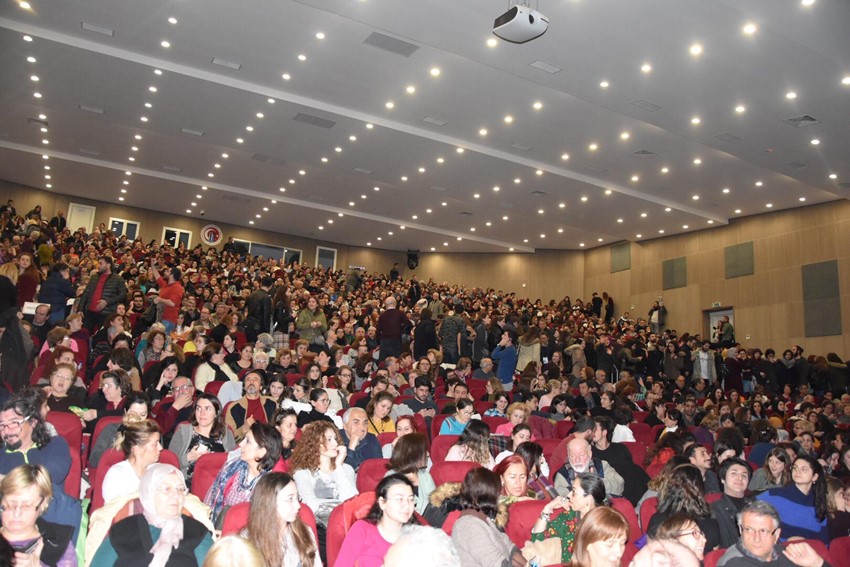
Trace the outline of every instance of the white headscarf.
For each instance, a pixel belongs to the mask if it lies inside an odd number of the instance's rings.
[[[162,483],[168,475],[177,475],[185,489],[185,479],[180,470],[172,465],[156,463],[149,466],[141,478],[139,492],[144,516],[150,525],[161,529],[160,536],[149,552],[154,555],[150,567],[164,567],[168,560],[173,549],[178,547],[183,537],[183,521],[181,516],[173,517],[164,517],[158,514],[156,508],[156,493]]]

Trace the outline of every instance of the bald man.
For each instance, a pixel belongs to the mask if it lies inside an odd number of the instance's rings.
[[[570,441],[567,446],[567,463],[559,469],[555,476],[554,485],[559,494],[566,497],[572,490],[572,483],[578,474],[587,472],[598,475],[602,478],[608,496],[622,496],[624,488],[624,480],[621,475],[605,461],[593,458],[591,444],[583,438],[577,437]]]
[[[376,339],[379,343],[379,360],[382,361],[388,357],[397,357],[401,354],[402,348],[402,335],[409,335],[412,325],[410,321],[404,313],[397,309],[397,303],[395,297],[391,296],[386,298],[384,302],[385,310],[380,316],[376,326]]]

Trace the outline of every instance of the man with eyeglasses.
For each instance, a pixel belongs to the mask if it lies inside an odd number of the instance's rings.
[[[192,409],[195,399],[196,390],[190,378],[183,376],[178,376],[172,382],[171,395],[165,398],[152,409],[155,419],[160,426],[164,445],[168,443],[178,424],[184,421],[189,421],[192,415]]]
[[[72,541],[76,541],[79,529],[82,510],[79,502],[74,495],[65,494],[63,484],[71,468],[71,455],[68,444],[60,435],[52,438],[40,413],[29,400],[21,396],[14,396],[0,406],[0,435],[3,445],[0,455],[0,478],[6,475],[14,468],[25,463],[41,465],[48,470],[52,484],[53,498],[44,516],[45,520],[74,527],[74,533]]]
[[[784,547],[777,545],[780,535],[780,518],[775,508],[766,501],[754,500],[745,505],[737,516],[740,538],[734,546],[730,547],[717,563],[717,567],[829,567],[828,563],[806,542],[791,543]]]

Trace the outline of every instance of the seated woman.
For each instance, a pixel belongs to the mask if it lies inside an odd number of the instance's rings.
[[[527,466],[523,458],[517,455],[510,455],[498,464],[494,466],[493,470],[500,478],[502,485],[502,489],[498,503],[509,505],[518,501],[536,499],[536,493],[528,488],[528,471]]]
[[[848,511],[846,501],[850,495],[840,480],[835,478],[830,477],[827,481],[827,501],[828,515],[827,519],[830,541],[850,534],[850,511]]]
[[[403,525],[416,523],[413,517],[415,498],[413,492],[414,488],[410,480],[401,474],[393,474],[382,479],[376,489],[376,500],[365,518],[354,523],[346,535],[334,567],[382,567],[384,557],[392,544],[399,538]]]
[[[392,419],[391,413],[394,405],[395,396],[389,392],[385,390],[372,397],[368,404],[366,409],[368,424],[368,432],[377,435],[381,433],[389,433],[395,431],[395,425]]]
[[[653,539],[660,541],[676,541],[691,550],[701,563],[704,559],[704,555],[706,540],[705,534],[703,533],[698,524],[696,518],[685,512],[679,512],[667,518],[663,523],[658,526]]]
[[[266,383],[264,389],[264,395],[273,401],[278,407],[282,400],[287,387],[287,382],[283,376],[272,374]]]
[[[3,503],[1,515],[2,519],[0,534],[15,550],[30,549],[25,557],[15,558],[14,565],[42,565],[66,567],[76,567],[77,563],[76,551],[72,541],[73,531],[72,527],[46,521],[41,516],[47,509],[53,495],[52,483],[47,469],[41,465],[23,464],[11,470],[0,482],[0,499]]]
[[[485,411],[484,416],[489,417],[499,417],[507,419],[506,411],[509,404],[509,399],[507,394],[503,391],[494,395],[494,399],[493,406]]]
[[[510,422],[499,425],[496,429],[494,435],[510,436],[517,425],[526,423],[529,415],[528,409],[525,403],[521,402],[514,402],[507,407],[507,417]]]
[[[49,387],[45,389],[48,394],[47,403],[51,411],[55,411],[71,413],[71,406],[81,408],[85,406],[86,390],[74,385],[76,380],[77,368],[74,364],[64,363],[59,363],[53,369],[49,376]]]
[[[195,372],[195,387],[198,392],[203,392],[207,384],[212,381],[238,381],[238,377],[228,365],[224,362],[225,352],[223,346],[218,343],[212,342],[204,347],[201,356],[202,363],[197,368]]]
[[[829,533],[827,525],[827,507],[826,480],[821,464],[809,455],[798,455],[793,462],[791,469],[791,483],[784,487],[769,489],[756,497],[760,500],[766,501],[774,506],[781,518],[781,540],[784,541],[791,537],[797,536],[809,539],[817,539],[829,544]]]
[[[146,420],[125,423],[123,430],[115,441],[115,448],[120,450],[125,456],[125,460],[111,466],[104,477],[102,488],[103,503],[108,503],[116,498],[131,495],[139,489],[140,480],[149,466],[158,462],[162,449],[160,428],[154,420]]]
[[[615,509],[607,507],[600,507],[590,511],[580,524],[577,530],[571,567],[619,567],[626,545],[628,545],[629,525],[622,513]]]
[[[190,421],[178,425],[168,448],[177,455],[187,486],[191,488],[191,485],[195,464],[202,455],[209,453],[228,453],[235,449],[236,443],[231,430],[225,426],[220,402],[217,397],[209,394],[199,394],[194,403]]]
[[[150,414],[151,406],[150,398],[142,392],[130,392],[126,399],[125,409],[122,422],[109,424],[102,428],[99,436],[95,441],[90,453],[89,460],[90,467],[97,467],[104,452],[116,445],[116,441],[119,437],[119,430],[123,431],[124,427],[129,423],[147,420]]]
[[[287,348],[282,348],[277,351],[277,365],[278,367],[277,372],[284,376],[287,374],[298,374],[298,367],[293,361],[293,356],[291,351]]]
[[[562,393],[561,390],[562,386],[560,380],[552,379],[546,383],[547,394],[543,395],[540,400],[540,408],[551,407],[554,398]]]
[[[148,369],[142,376],[142,385],[145,391],[153,400],[157,401],[171,395],[171,385],[174,380],[179,374],[180,366],[180,362],[176,356],[165,356],[156,363],[151,365]]]
[[[441,425],[439,435],[461,435],[465,430],[475,412],[473,402],[465,399],[457,401],[455,414],[445,419]]]
[[[484,422],[479,420],[471,420],[456,443],[451,447],[446,456],[446,461],[460,461],[477,462],[488,469],[492,469],[495,464],[494,460],[489,450],[489,442],[490,430],[488,425]]]
[[[88,409],[84,411],[81,417],[86,422],[85,432],[92,433],[99,419],[106,416],[123,416],[127,396],[131,390],[131,386],[128,374],[124,371],[119,369],[104,372],[101,377],[100,390],[88,400]]]
[[[397,420],[395,426],[396,438],[390,443],[383,445],[382,450],[382,458],[391,458],[395,448],[401,438],[406,435],[418,432],[418,427],[412,415],[402,415]]]
[[[695,466],[688,464],[675,467],[667,481],[661,489],[659,494],[657,510],[648,523],[647,534],[654,538],[657,527],[669,517],[678,512],[686,512],[693,517],[706,537],[705,553],[711,551],[720,546],[720,530],[717,520],[712,516],[711,509],[705,498],[705,489],[702,474]]]
[[[751,492],[761,492],[773,488],[777,488],[785,486],[790,482],[791,476],[791,464],[792,460],[789,456],[786,450],[780,447],[775,447],[768,452],[763,466],[754,472],[748,487]]]
[[[259,422],[252,424],[244,439],[239,444],[239,451],[233,451],[229,457],[229,461],[222,467],[203,500],[211,509],[211,520],[218,525],[225,509],[236,504],[249,501],[259,479],[273,468],[279,459],[281,450],[281,438],[279,432],[270,425]]]
[[[317,544],[312,531],[301,519],[299,515],[300,504],[296,483],[287,473],[271,472],[260,479],[252,495],[247,527],[242,531],[242,536],[257,547],[264,558],[266,566],[283,566],[318,567],[322,565]]]
[[[149,332],[146,337],[147,344],[139,353],[137,359],[139,363],[139,367],[143,370],[148,362],[160,361],[167,339],[166,334],[162,331],[158,329],[154,329]]]
[[[453,526],[451,536],[461,560],[462,567],[484,567],[518,565],[526,565],[521,553],[502,530],[496,524],[498,509],[498,501],[501,489],[501,481],[495,473],[482,467],[477,467],[466,474],[461,487],[460,498],[462,513]]]
[[[201,566],[213,541],[210,533],[204,525],[190,516],[182,515],[183,505],[188,492],[181,473],[175,466],[164,464],[155,464],[146,471],[139,485],[139,497],[143,513],[129,516],[115,523],[109,531],[109,535],[100,546],[91,561],[92,567],[103,567],[117,565],[136,565],[147,564],[153,567],[169,565]]]
[[[528,473],[528,486],[530,490],[534,492],[537,499],[551,500],[558,495],[557,491],[554,486],[549,480],[549,467],[543,454],[543,449],[538,443],[527,441],[516,446],[514,454],[520,457],[525,461]],[[545,467],[546,472],[543,471]]]
[[[281,460],[285,462],[289,460],[296,445],[295,437],[298,430],[297,423],[297,414],[293,409],[279,408],[275,413],[272,419],[272,423],[281,435],[282,446],[281,449]]]
[[[239,349],[237,357],[233,357],[229,362],[226,357],[233,355],[225,355],[225,360],[229,368],[235,375],[239,375],[242,371],[250,369],[253,367],[253,346],[247,342]]]
[[[332,417],[327,415],[330,401],[327,393],[324,389],[318,388],[310,390],[309,398],[312,409],[308,412],[301,411],[298,415],[297,423],[299,428],[304,428],[307,424],[319,421],[325,421],[333,423]]]
[[[480,397],[479,401],[495,402],[498,394],[505,392],[500,380],[496,377],[492,377],[487,380],[485,387],[485,393]]]
[[[317,527],[321,524],[319,539],[321,548],[324,541],[324,534],[331,511],[339,504],[357,494],[354,469],[344,462],[347,452],[338,429],[331,422],[319,421],[307,425],[302,432],[302,436],[289,462],[289,468],[295,480],[301,500],[312,509],[317,521]]]
[[[532,440],[531,429],[529,425],[520,423],[514,427],[509,440],[507,444],[506,449],[497,454],[494,461],[498,465],[504,459],[514,454],[515,449],[522,443]],[[549,469],[547,463],[545,466],[547,476]]]
[[[607,497],[604,484],[597,475],[589,473],[581,473],[576,476],[572,483],[572,489],[567,497],[560,496],[547,503],[531,530],[531,542],[554,538],[558,538],[561,542],[561,563],[569,563],[573,555],[576,530],[581,519],[589,512],[595,508],[607,504]],[[552,519],[552,512],[562,510]]]
[[[414,509],[418,514],[425,515],[430,502],[431,493],[435,490],[435,483],[428,470],[429,461],[428,450],[429,444],[426,436],[421,433],[413,432],[400,437],[387,465],[388,475],[395,474],[404,475],[412,484],[415,497]]]

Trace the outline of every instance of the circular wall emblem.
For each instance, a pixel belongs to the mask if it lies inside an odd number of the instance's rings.
[[[203,243],[207,245],[212,246],[219,244],[223,239],[223,233],[220,227],[212,224],[207,224],[201,230],[201,238]]]

